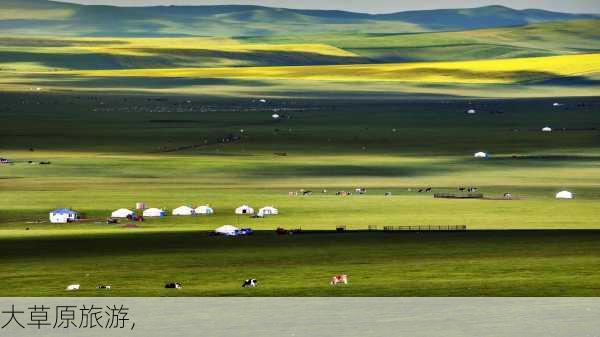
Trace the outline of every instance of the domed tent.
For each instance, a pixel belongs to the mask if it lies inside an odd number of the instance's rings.
[[[214,232],[218,234],[230,236],[235,236],[240,230],[240,229],[234,226],[230,225],[225,225],[215,229],[215,231]]]
[[[278,215],[278,209],[275,208],[271,206],[267,206],[262,208],[258,210],[258,216],[261,217],[272,215]]]
[[[572,193],[568,191],[560,191],[562,192],[558,192],[555,197],[557,198],[555,199],[573,199],[573,193]]]
[[[134,214],[134,212],[128,209],[123,208],[121,209],[115,210],[115,211],[111,213],[111,217],[114,218],[126,218],[129,216],[133,216]]]
[[[467,112],[467,114],[476,114],[476,110],[474,109],[468,109]]]
[[[547,127],[542,128],[542,132],[552,132],[552,128],[547,126]]]
[[[488,158],[488,154],[484,152],[478,152],[474,154],[474,158]]]
[[[176,216],[189,216],[194,214],[195,212],[195,211],[192,207],[186,206],[180,206],[172,211],[172,214]]]
[[[207,205],[203,206],[200,206],[195,209],[195,214],[204,215],[209,215],[214,214],[214,212],[213,208],[212,208]]]
[[[235,210],[235,214],[239,215],[248,214],[254,214],[254,209],[247,205],[242,205]]]
[[[164,210],[156,208],[150,208],[145,210],[144,209],[143,216],[146,217],[163,217],[167,214],[166,213]]]

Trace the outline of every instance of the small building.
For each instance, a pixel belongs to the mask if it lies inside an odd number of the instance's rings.
[[[145,210],[144,209],[143,216],[146,217],[162,217],[166,216],[166,212],[164,210],[156,208],[150,208]]]
[[[558,192],[555,197],[557,199],[573,199],[573,193],[572,193],[568,191],[560,191],[562,192]]]
[[[203,206],[200,206],[195,209],[195,214],[200,215],[210,215],[214,214],[214,212],[213,208],[212,208],[207,205]]]
[[[488,158],[488,154],[484,152],[478,152],[474,154],[474,158],[484,158],[482,159]]]
[[[271,206],[267,206],[260,209],[259,210],[257,215],[260,217],[263,217],[273,215],[277,215],[279,214],[278,209],[275,208]]]
[[[135,213],[129,209],[121,208],[122,209],[115,210],[115,211],[111,213],[111,217],[114,218],[127,218],[134,215]]]
[[[254,209],[247,205],[243,205],[235,209],[235,214],[239,215],[250,214],[254,214]]]
[[[195,213],[195,209],[191,207],[187,206],[180,206],[172,211],[172,214],[176,216],[187,216],[194,215]]]
[[[66,223],[76,221],[79,217],[79,213],[70,209],[66,208],[60,208],[62,209],[57,209],[50,212],[49,215],[49,219],[51,223]]]

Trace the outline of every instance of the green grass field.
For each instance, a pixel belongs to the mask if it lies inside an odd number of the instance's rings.
[[[2,94],[1,155],[16,162],[0,168],[0,245],[3,259],[0,282],[12,285],[3,289],[1,296],[66,296],[65,285],[80,282],[85,289],[73,295],[169,296],[173,295],[226,296],[398,296],[598,296],[597,251],[600,204],[598,133],[600,100],[593,98],[474,100],[404,99],[396,100],[276,99],[263,104],[245,98],[232,99],[186,96],[55,94],[43,93]],[[171,217],[148,220],[133,230],[103,223],[112,210],[122,207],[133,208],[137,200],[169,210],[184,204],[213,206],[217,214],[209,217]],[[369,226],[468,225],[467,233],[315,233],[278,237],[273,230],[278,227],[333,231],[340,224],[351,230],[365,230]],[[435,200],[431,193],[417,193],[416,188],[432,187],[434,192],[453,192],[459,186],[478,186],[488,200]],[[66,225],[47,224],[47,211],[59,207],[71,207],[82,212],[89,221]],[[272,204],[280,209],[281,215],[263,219],[234,216],[233,209],[245,202],[256,208]],[[234,239],[207,236],[208,231],[227,223],[262,231],[251,237]],[[327,279],[335,273],[349,273],[352,282],[348,287],[330,288]],[[246,277],[257,277],[264,286],[244,293],[237,284]],[[358,187],[367,187],[367,195],[336,196],[334,192]],[[185,289],[176,293],[161,289],[166,281],[183,281]],[[575,193],[575,200],[554,200],[554,193],[565,188]],[[230,134],[242,134],[241,141],[222,145],[215,141]],[[289,197],[288,191],[314,190],[313,197]],[[104,282],[115,287],[109,294],[91,288]],[[471,157],[476,151],[488,151],[493,157],[482,161]],[[539,130],[545,125],[564,130],[546,134]],[[272,121],[273,108],[286,117],[279,121]],[[514,194],[515,200],[498,200],[506,191]],[[31,161],[52,161],[48,166],[27,163]],[[464,113],[468,107],[479,111],[475,116]],[[564,105],[553,108],[555,100]]]

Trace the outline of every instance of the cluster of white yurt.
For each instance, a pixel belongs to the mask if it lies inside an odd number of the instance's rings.
[[[478,152],[474,154],[474,158],[483,159],[487,158],[490,156],[485,152]]]
[[[189,206],[181,206],[173,210],[172,214],[178,216],[204,215],[209,215],[214,214],[214,209],[213,209],[207,205],[203,205],[205,206],[200,206],[196,208],[193,208]]]

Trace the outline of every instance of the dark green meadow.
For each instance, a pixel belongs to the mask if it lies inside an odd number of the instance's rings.
[[[105,234],[2,239],[2,283],[11,285],[0,291],[1,296],[62,296],[66,295],[89,296],[598,296],[600,276],[597,271],[600,236],[597,231],[477,231],[458,233],[308,233],[289,236],[278,236],[271,232],[260,232],[251,237],[237,238],[209,237],[206,231],[189,231],[178,233],[146,233],[133,231],[126,234]],[[333,287],[328,284],[330,276],[343,272],[349,275],[349,285]],[[250,277],[258,278],[260,286],[254,289],[241,289],[241,280]],[[185,287],[181,290],[162,289],[167,281],[179,281]],[[64,286],[74,283],[81,283],[82,289],[75,293],[64,292]],[[94,289],[97,284],[112,284],[110,291]]]

